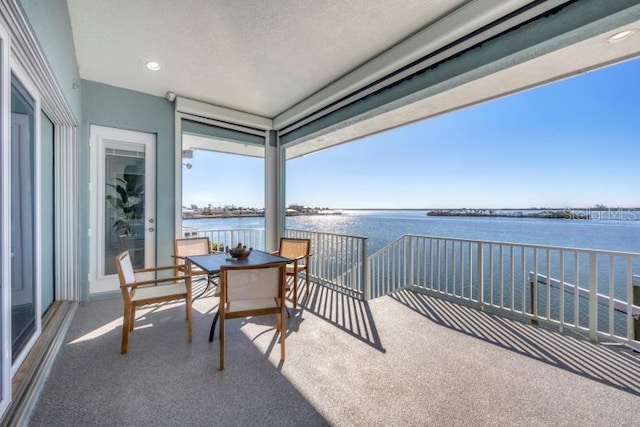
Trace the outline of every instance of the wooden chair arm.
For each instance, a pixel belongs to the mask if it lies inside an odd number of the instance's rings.
[[[134,273],[140,273],[158,271],[167,270],[171,269],[175,269],[177,267],[174,265],[170,266],[165,266],[149,268],[144,269],[140,269],[134,270]]]
[[[161,283],[168,282],[178,282],[184,280],[184,279],[193,277],[195,275],[184,275],[186,276],[167,277],[169,278],[154,279],[135,282],[131,283],[121,284],[120,287],[136,287],[141,286]]]

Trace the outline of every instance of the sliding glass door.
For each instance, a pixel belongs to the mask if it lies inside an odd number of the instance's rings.
[[[11,346],[12,362],[15,362],[37,330],[36,289],[36,225],[35,204],[36,137],[35,100],[13,73],[11,79],[11,133],[10,137],[11,153],[11,210],[10,215],[11,221]]]

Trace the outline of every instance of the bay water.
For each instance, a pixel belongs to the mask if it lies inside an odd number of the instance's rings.
[[[640,211],[617,212],[609,215],[591,214],[596,219],[586,220],[579,220],[513,217],[438,217],[426,216],[427,210],[344,210],[340,215],[325,215],[291,216],[286,219],[286,228],[368,237],[368,253],[372,254],[391,242],[406,234],[518,243],[631,252],[640,252]],[[249,228],[264,228],[264,217],[233,217],[231,218],[184,219],[183,224],[203,230]]]

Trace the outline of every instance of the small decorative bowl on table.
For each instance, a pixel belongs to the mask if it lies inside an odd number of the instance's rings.
[[[245,246],[239,243],[237,247],[230,248],[228,252],[229,256],[236,260],[242,260],[247,259],[250,255],[253,248],[248,248]]]

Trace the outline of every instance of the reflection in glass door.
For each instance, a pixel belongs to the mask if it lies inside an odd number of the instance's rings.
[[[95,166],[91,171],[90,294],[118,291],[119,285],[114,262],[115,257],[120,251],[129,250],[135,269],[155,266],[155,135],[151,134],[97,126],[90,127],[91,152],[91,164]]]
[[[18,357],[36,331],[36,309],[35,214],[34,201],[35,187],[35,127],[34,100],[19,81],[12,74],[11,83],[11,248],[11,331],[12,363]]]
[[[105,143],[105,174],[104,178],[106,187],[104,222],[104,275],[116,274],[115,265],[113,261],[116,254],[124,250],[129,250],[134,269],[144,268],[145,210],[145,158],[144,145],[138,150],[122,150]]]

